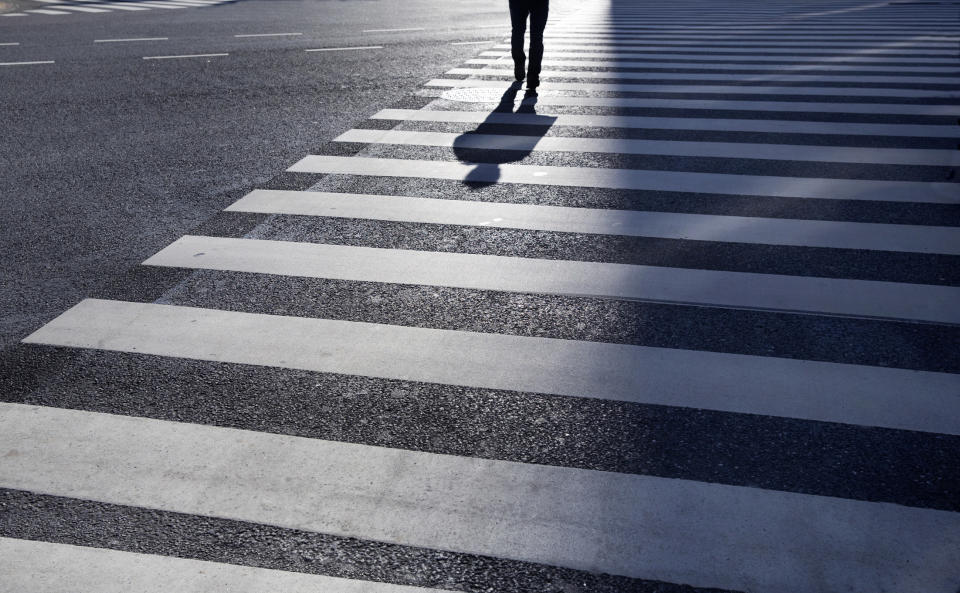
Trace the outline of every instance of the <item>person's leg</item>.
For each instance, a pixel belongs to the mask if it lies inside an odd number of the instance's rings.
[[[549,0],[535,0],[531,2],[530,17],[530,58],[528,72],[528,88],[536,88],[539,84],[539,78],[544,50],[543,37],[548,16],[549,6]]]
[[[509,5],[511,18],[512,30],[511,44],[512,56],[515,67],[515,77],[517,81],[523,80],[525,71],[525,63],[526,57],[524,51],[524,39],[526,28],[527,17],[529,12],[528,0],[510,0]]]

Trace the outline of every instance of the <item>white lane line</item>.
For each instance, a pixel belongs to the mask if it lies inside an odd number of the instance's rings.
[[[638,44],[620,43],[602,43],[592,44],[554,43],[550,46],[552,50],[585,50],[589,51],[606,50],[611,50],[619,48],[635,48],[639,51],[650,52],[667,51],[671,52],[695,50],[701,51],[707,54],[740,53],[757,54],[767,54],[779,52],[788,54],[792,52],[808,54],[821,54],[835,56],[862,55],[878,55],[891,54],[956,56],[956,50],[940,49],[921,50],[917,49],[884,48],[838,49],[803,48],[801,53],[798,48],[784,47],[780,48],[744,47],[737,45],[726,47],[710,47],[666,45],[654,46]],[[509,44],[495,46],[499,49],[509,48]],[[887,60],[894,61],[900,59],[888,55]]]
[[[16,17],[29,16],[28,14],[24,13],[7,13],[0,15],[0,16],[9,17]]]
[[[429,549],[444,550],[712,588],[790,593],[822,593],[824,581],[835,591],[878,591],[891,582],[904,591],[953,591],[955,568],[960,562],[960,514],[906,506],[641,475],[463,457],[92,412],[0,403],[0,447],[17,453],[0,459],[0,479],[5,487],[114,504],[254,523]],[[346,593],[414,593],[422,589],[352,582],[318,587],[322,577],[179,560],[154,560],[171,568],[170,562],[211,570],[210,581],[224,574],[259,576],[216,591],[288,591],[284,583]],[[210,591],[214,588],[157,587],[172,578],[189,576],[169,569],[147,591]],[[100,580],[118,583],[106,591],[142,591],[99,573]],[[131,561],[134,554],[104,550],[94,554]],[[35,583],[47,573],[34,573],[24,591],[36,591]],[[41,553],[26,565],[50,562]],[[133,560],[121,572],[143,566]]]
[[[107,39],[96,39],[92,42],[97,43],[104,43],[127,42],[138,42],[161,41],[165,41],[170,39],[167,37],[149,37],[147,38],[129,38]]]
[[[272,33],[250,34],[237,34],[233,37],[239,38],[262,37],[288,36],[299,36],[303,34],[298,32],[294,32],[292,33]]]
[[[228,53],[215,53],[213,54],[205,54],[183,55],[155,56],[146,56],[142,58],[145,60],[177,59],[184,58],[192,58],[215,57],[228,56]]]
[[[581,51],[577,50],[567,51],[555,51],[551,48],[544,52],[545,58],[603,58],[648,60],[677,59],[708,62],[717,61],[733,64],[748,62],[772,62],[780,64],[806,63],[853,64],[899,63],[922,64],[937,64],[957,68],[957,59],[943,58],[934,58],[898,57],[894,59],[853,55],[821,57],[786,55],[772,55],[724,56],[690,53],[667,53],[623,50]],[[483,56],[500,56],[508,59],[509,54],[504,51],[501,45],[498,50],[490,50],[481,54]],[[890,66],[886,68],[896,68],[899,66]]]
[[[693,84],[689,85],[678,85],[635,83],[609,83],[559,82],[546,79],[540,88],[541,92],[545,89],[571,91],[659,93],[739,94],[762,95],[827,96],[872,96],[906,98],[960,98],[960,90],[927,90],[888,88],[850,87],[768,86],[724,85]],[[505,88],[504,80],[467,79],[461,80],[438,79],[429,81],[426,86],[465,87],[488,87]]]
[[[659,70],[700,69],[698,70],[762,70],[770,74],[787,74],[824,71],[851,72],[851,76],[856,76],[860,72],[906,72],[912,74],[946,74],[960,77],[960,65],[956,64],[945,66],[922,65],[912,66],[887,66],[822,63],[799,64],[733,63],[705,63],[693,61],[656,62],[643,58],[635,58],[614,56],[614,60],[589,60],[544,58],[542,66],[557,66],[583,68],[625,68]],[[502,52],[484,52],[489,57],[466,60],[468,64],[500,64],[509,63],[510,56]],[[949,84],[953,81],[944,77],[936,80]],[[740,77],[753,76],[752,74],[745,74]]]
[[[345,142],[519,151],[617,154],[772,160],[836,163],[936,166],[946,167],[960,165],[960,151],[941,149],[881,148],[782,144],[625,139],[506,135],[475,133],[468,134],[421,131],[352,129],[333,139],[338,142]]]
[[[270,591],[289,593],[316,593],[320,591],[336,591],[340,593],[444,593],[437,589],[429,589],[246,566],[72,545],[0,537],[0,574],[4,574],[5,588],[9,591],[69,591],[73,593],[168,593],[172,591],[259,593]]]
[[[596,209],[376,195],[274,190],[254,190],[227,208],[228,211],[351,218],[450,225],[462,225],[578,233],[666,238],[671,239],[890,251],[960,255],[960,228],[766,218]]]
[[[0,43],[0,46],[18,46],[21,44],[18,42],[3,42],[5,43]]]
[[[570,167],[498,164],[480,164],[418,160],[310,155],[291,166],[288,171],[297,172],[441,179],[487,183],[514,183],[576,187],[600,187],[613,189],[689,192],[698,193],[840,200],[890,201],[912,203],[935,203],[958,204],[956,183],[947,183],[786,177],[583,167]]]
[[[34,61],[12,62],[0,62],[0,66],[16,66],[31,65],[52,64],[56,62],[52,61]]]
[[[193,236],[184,236],[145,261],[144,265],[218,270],[342,280],[453,287],[471,289],[624,299],[823,314],[903,319],[941,323],[960,323],[960,288],[875,281],[803,277],[766,274],[606,263],[550,260],[497,256],[245,239]]]
[[[188,8],[186,6],[171,4],[164,2],[146,2],[142,1],[135,3],[139,6],[143,6],[152,8],[175,9],[179,9]]]
[[[383,29],[377,29],[363,30],[362,33],[387,32],[399,32],[418,31],[422,31],[426,28],[413,27],[415,28],[405,28]]]
[[[802,121],[788,120],[722,119],[683,117],[679,118],[605,115],[506,113],[471,111],[414,110],[410,109],[385,109],[373,115],[371,119],[436,122],[512,124],[521,125],[570,126],[642,129],[725,131],[835,135],[867,135],[921,137],[957,137],[960,133],[955,125],[889,124]]]
[[[881,103],[839,103],[772,101],[700,100],[593,97],[555,95],[542,91],[537,100],[537,105],[564,106],[577,106],[623,108],[651,108],[684,110],[688,109],[745,111],[754,113],[771,112],[855,113],[896,115],[960,116],[960,105],[924,105]],[[446,84],[446,80],[435,86],[463,86],[464,81],[459,81],[459,85]],[[499,97],[488,102],[483,104],[495,104],[499,102]],[[506,90],[506,86],[501,84],[500,89]]]
[[[142,11],[149,10],[149,8],[131,5],[124,3],[116,3],[112,4],[94,4],[88,5],[94,7],[105,8],[109,10],[134,11]]]
[[[71,13],[58,10],[42,9],[29,9],[24,12],[35,14],[54,15],[66,15]]]
[[[484,41],[480,41],[458,42],[454,42],[450,45],[476,45],[493,43],[495,40],[486,40]]]
[[[323,48],[307,49],[303,51],[310,52],[319,52],[340,51],[361,50],[382,49],[384,46],[356,46],[352,47],[345,47]]]
[[[58,4],[56,9],[58,9],[89,13],[98,13],[111,12],[107,10],[86,6],[66,5]]]

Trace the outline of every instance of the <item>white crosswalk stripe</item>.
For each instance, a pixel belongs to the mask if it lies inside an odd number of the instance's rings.
[[[123,12],[134,12],[147,11],[155,9],[169,9],[198,8],[231,3],[237,0],[151,0],[147,1],[135,0],[39,0],[48,8],[25,9],[21,15],[41,15],[94,14],[109,13],[116,11]]]
[[[68,590],[74,593],[167,593],[171,591],[219,593],[262,593],[266,591],[282,591],[286,593],[315,593],[319,591],[336,591],[340,593],[443,593],[440,589],[413,587],[227,564],[79,546],[5,538],[0,538],[0,570],[5,576],[5,586],[12,591],[50,592]]]
[[[255,190],[228,207],[227,211],[338,217],[567,232],[766,244],[927,253],[947,253],[960,256],[960,229],[953,227],[890,225],[863,223],[649,212],[463,201],[458,200],[337,193],[311,191]]]
[[[747,2],[740,5],[685,0],[656,6],[616,1],[585,3],[550,27],[539,95],[522,97],[506,41],[428,83],[401,107],[385,109],[289,167],[274,189],[254,188],[208,224],[148,257],[136,272],[157,277],[160,297],[88,297],[23,340],[34,368],[58,356],[51,372],[77,373],[94,392],[88,399],[0,401],[0,495],[27,497],[7,507],[40,523],[47,507],[93,505],[127,531],[52,524],[35,542],[0,536],[0,567],[18,590],[260,590],[402,593],[636,590],[643,580],[744,592],[921,591],[953,593],[960,556],[960,506],[954,471],[960,451],[960,374],[947,344],[960,328],[958,137],[957,26],[948,7],[934,4]],[[356,547],[369,559],[404,557],[406,568],[338,569],[338,557]],[[259,540],[284,551],[263,561],[221,553],[225,549],[253,550]],[[361,393],[376,403],[360,420],[339,419]],[[111,4],[56,1],[48,11],[106,10]],[[199,412],[213,390],[230,391],[213,417]],[[191,526],[168,536],[188,551],[155,542],[178,522]],[[267,389],[252,401],[240,393],[262,378]],[[292,552],[322,537],[324,553]],[[618,434],[635,462],[607,445]],[[409,566],[429,566],[433,576],[418,581]],[[217,4],[179,0],[166,8]],[[236,528],[221,541],[204,534]],[[149,407],[169,399],[167,414]],[[447,428],[444,407],[459,419]]]
[[[85,348],[96,348],[240,363],[500,389],[743,412],[960,434],[954,412],[959,404],[949,391],[958,385],[955,375],[749,356],[465,332],[233,312],[173,306],[87,299],[27,338],[27,342]],[[908,403],[901,400],[905,389],[916,395]],[[698,369],[695,374],[684,374],[683,369]]]
[[[960,99],[960,90],[939,90],[861,87],[854,86],[838,87],[751,86],[717,85],[696,85],[624,83],[551,82],[550,89],[562,91],[665,93],[737,94],[750,95],[770,95],[858,97],[883,97],[917,99],[926,98]],[[449,74],[480,74],[504,78],[513,76],[511,72],[496,70],[485,73],[467,72],[475,69],[460,68],[452,70]],[[464,86],[463,80],[436,79],[429,82],[429,86],[460,87]],[[471,86],[484,87],[503,88],[503,81],[478,79],[469,81]],[[545,71],[543,75],[548,81],[550,77],[569,78],[568,74],[561,71]]]
[[[615,189],[687,192],[834,200],[852,200],[955,204],[957,200],[956,184],[903,181],[887,181],[780,177],[585,167],[571,167],[424,161],[378,158],[311,155],[306,157],[288,169],[292,172],[400,177],[419,177],[465,181]]]
[[[507,150],[546,151],[578,151],[586,153],[638,154],[752,159],[775,159],[800,161],[945,166],[960,165],[960,152],[954,149],[943,150],[833,147],[712,142],[654,141],[619,139],[557,137],[520,137],[512,135],[476,134],[465,137],[456,133],[366,130],[351,130],[337,137],[334,141],[391,144],[399,144]]]
[[[630,576],[667,580],[683,574],[695,584],[734,588],[757,582],[771,583],[784,592],[808,590],[822,578],[846,588],[864,585],[857,572],[863,563],[883,569],[869,576],[868,586],[881,586],[918,564],[936,563],[917,583],[925,589],[941,590],[960,558],[960,514],[652,477],[472,459],[83,412],[5,405],[0,444],[23,452],[0,475],[15,487],[189,513],[216,516],[417,546],[432,546]],[[789,549],[799,541],[811,541],[839,527],[856,532],[869,528],[885,535],[860,543],[855,557],[850,556],[843,539],[822,541],[809,550],[820,570],[812,575],[797,564]],[[717,580],[708,567],[722,545],[728,577]],[[37,443],[36,435],[53,430],[60,436],[57,445]],[[791,517],[791,530],[767,528]],[[655,551],[640,544],[652,537],[661,540]],[[264,505],[260,492],[270,492],[272,504]],[[205,494],[200,499],[191,492],[198,485]],[[904,548],[903,540],[923,544]],[[239,467],[233,461],[239,458],[250,460]],[[142,488],[152,482],[164,488]]]
[[[565,126],[678,130],[702,130],[841,135],[860,135],[938,137],[953,138],[957,133],[955,126],[941,125],[879,124],[769,120],[696,118],[692,117],[670,118],[566,114],[551,116],[523,113],[489,113],[461,111],[394,109],[385,109],[373,115],[373,119],[438,122]]]

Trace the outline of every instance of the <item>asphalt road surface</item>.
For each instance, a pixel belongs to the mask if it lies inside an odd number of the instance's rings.
[[[489,592],[956,592],[960,587],[960,82],[960,5],[948,3],[823,1],[552,2],[542,87],[532,97],[512,78],[504,1],[32,1],[0,2],[3,205],[0,382],[0,591],[362,591],[370,593]]]

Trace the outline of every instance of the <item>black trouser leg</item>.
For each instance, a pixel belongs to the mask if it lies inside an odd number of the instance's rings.
[[[538,86],[544,50],[543,36],[548,17],[549,5],[548,0],[534,0],[530,5],[530,57],[528,71],[528,84],[531,86]]]
[[[524,39],[527,19],[530,9],[527,2],[523,0],[510,0],[509,4],[511,17],[512,29],[511,45],[512,55],[518,77],[520,78],[525,69]]]

